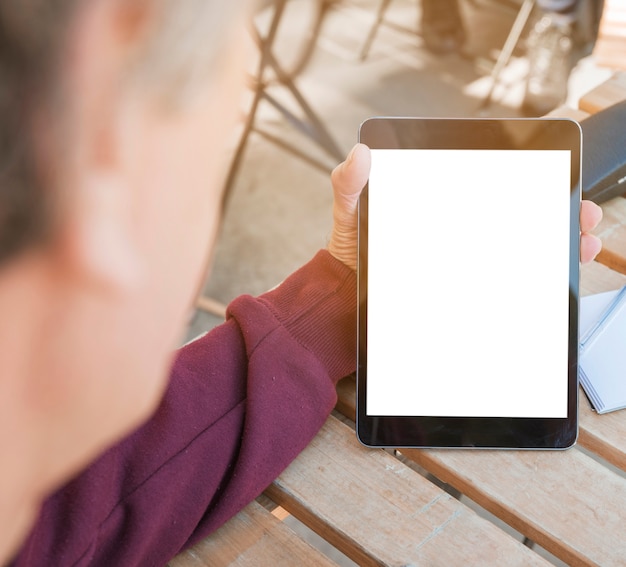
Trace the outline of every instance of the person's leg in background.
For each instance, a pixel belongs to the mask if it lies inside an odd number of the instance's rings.
[[[459,51],[465,40],[465,31],[457,0],[422,0],[421,5],[422,12],[421,19],[421,31],[425,46],[431,52],[442,55]]]
[[[592,45],[595,40],[595,30],[591,33],[589,28],[595,28],[597,22],[581,22],[580,19],[599,19],[603,0],[536,0],[537,19],[528,36],[527,53],[529,68],[521,110],[526,116],[543,116],[566,100],[569,75],[577,60],[585,53],[584,48]],[[460,51],[466,39],[466,34],[458,0],[421,0],[421,31],[425,46],[430,52],[441,55]]]
[[[577,16],[578,0],[538,0],[537,5],[540,15],[529,35],[528,48],[529,70],[522,107],[523,114],[530,116],[541,116],[563,103],[567,95],[568,78],[574,65],[574,32]]]
[[[597,39],[598,26],[604,5],[603,0],[537,0],[537,7],[540,15],[534,27],[529,34],[528,43],[529,70],[522,110],[526,115],[533,116],[543,115],[563,103],[567,97],[568,79],[573,68],[581,57],[590,54]]]

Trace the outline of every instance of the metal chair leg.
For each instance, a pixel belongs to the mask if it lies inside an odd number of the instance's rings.
[[[378,31],[378,30],[384,19],[385,14],[392,0],[382,0],[381,4],[379,8],[375,22],[373,26],[371,27],[367,37],[361,51],[360,56],[361,61],[364,61],[367,57],[372,44]]]
[[[240,166],[250,133],[254,130],[256,113],[261,99],[265,99],[284,115],[291,125],[318,144],[323,149],[335,160],[340,161],[344,157],[342,152],[322,122],[297,87],[289,73],[285,72],[277,61],[272,52],[272,47],[276,34],[287,0],[277,0],[274,14],[267,37],[261,37],[257,29],[252,29],[253,37],[259,47],[261,55],[254,81],[255,87],[255,94],[225,182],[223,206],[227,203],[238,171]],[[305,116],[304,120],[299,118],[267,92],[267,84],[265,80],[265,73],[267,69],[272,69],[277,79],[277,83],[288,90]],[[319,161],[306,157],[298,149],[290,150],[296,156],[303,157],[313,165],[319,166]],[[271,140],[273,136],[263,134],[267,138]],[[324,4],[324,14],[328,5]],[[320,25],[316,23],[316,29],[319,30]],[[284,143],[279,145],[285,147]]]
[[[535,0],[524,0],[508,36],[491,73],[491,83],[489,91],[482,101],[478,109],[478,112],[484,111],[490,106],[495,89],[499,82],[500,74],[509,62],[513,52],[519,41],[528,20],[535,5]]]
[[[272,48],[287,0],[275,0],[274,14],[267,34],[263,39],[253,25],[252,33],[260,52],[260,59],[253,81],[254,95],[225,182],[221,204],[223,212],[228,204],[237,174],[241,165],[250,134],[255,128],[255,120],[258,107],[262,99],[270,103],[299,131],[313,140],[337,161],[341,161],[344,155],[322,122],[294,83],[292,76],[283,70],[272,53]],[[298,117],[267,92],[267,85],[265,74],[267,69],[271,69],[277,79],[277,83],[288,90],[304,114],[305,120]],[[329,169],[312,157],[265,132],[259,131],[259,133],[277,145],[318,168]],[[221,317],[225,314],[225,306],[211,298],[201,295],[196,304],[197,308]],[[322,19],[330,4],[330,0],[325,0],[318,18]],[[318,33],[322,22],[316,20],[313,33]],[[311,44],[307,48],[306,57],[310,56]],[[314,42],[314,37],[308,40]]]

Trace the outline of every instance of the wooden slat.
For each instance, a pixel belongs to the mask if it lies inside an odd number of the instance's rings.
[[[222,319],[225,319],[226,317],[227,306],[220,302],[212,298],[203,295],[198,298],[196,304],[197,308],[205,311]]]
[[[542,558],[384,451],[367,449],[359,444],[352,429],[331,417],[311,444],[273,484],[267,493],[271,498],[361,565],[420,565],[439,566],[462,565],[466,566],[503,565],[511,566],[548,565]]]
[[[570,565],[623,566],[626,555],[626,539],[623,534],[626,523],[626,480],[575,448],[567,451],[476,451],[408,450],[403,453],[440,478],[471,498]]]
[[[294,565],[332,567],[335,563],[303,541],[284,524],[257,503],[253,502],[213,534],[203,540],[190,549],[180,554],[169,562],[168,567],[196,567],[249,566],[262,565],[291,567]]]
[[[625,55],[626,49],[626,0],[604,0],[598,35],[594,49],[593,54],[596,61],[600,66],[625,69],[626,65]]]
[[[626,284],[626,276],[611,269],[596,261],[581,267],[580,291],[580,295],[583,296],[619,289]]]
[[[356,380],[355,376],[350,376],[341,380],[337,385],[337,392],[338,400],[336,405],[336,409],[345,416],[355,422],[356,410]]]
[[[621,273],[626,274],[626,199],[622,197],[616,197],[602,204],[603,214],[603,218],[597,229],[593,231],[602,241],[602,250],[597,258],[599,262]]]
[[[625,60],[626,38],[615,35],[608,35],[601,40],[597,42],[594,51],[594,55],[597,62],[600,66],[607,67],[614,69],[619,68],[624,69],[626,64]],[[617,32],[620,30],[614,29],[609,31]],[[621,32],[626,33],[626,29]],[[626,28],[625,22],[624,28]]]
[[[336,408],[339,412],[353,421],[355,421],[356,404],[355,400],[356,380],[354,374],[339,381],[336,387],[337,393],[337,401]]]
[[[626,72],[618,72],[607,81],[585,94],[579,101],[579,109],[589,113],[593,114],[626,98]]]
[[[578,443],[622,470],[626,470],[626,418],[623,410],[600,415],[593,411],[588,400],[581,391],[579,406],[579,420],[586,425],[579,429]],[[626,501],[621,504],[626,507]]]
[[[570,118],[580,122],[591,115],[583,110],[576,109],[572,109],[571,107],[562,106],[555,109],[546,115],[547,117],[560,118]]]

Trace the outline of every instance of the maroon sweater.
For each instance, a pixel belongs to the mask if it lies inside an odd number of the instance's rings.
[[[336,402],[335,382],[356,369],[355,333],[356,291],[355,274],[324,250],[275,289],[257,298],[242,296],[230,304],[226,323],[180,350],[172,371],[171,382],[157,412],[149,422],[110,450],[45,503],[37,522],[13,564],[21,566],[101,565],[106,566],[164,565],[171,557],[219,527],[263,491],[314,437]]]

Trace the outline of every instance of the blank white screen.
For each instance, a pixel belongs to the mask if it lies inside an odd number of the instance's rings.
[[[368,238],[367,415],[401,416],[522,417],[567,417],[569,273],[570,151],[493,150],[372,150],[372,166],[369,183]]]

